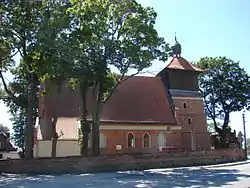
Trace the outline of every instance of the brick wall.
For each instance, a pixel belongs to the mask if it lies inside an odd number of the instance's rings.
[[[205,116],[203,103],[202,98],[182,97],[178,97],[173,100],[175,105],[176,111],[175,113],[178,124],[181,125],[182,129],[182,148],[187,150],[191,150],[192,148],[192,143],[194,148],[199,150],[204,149],[209,149],[211,144],[210,143],[210,139],[209,134],[207,131]],[[191,135],[193,135],[193,143],[191,140]],[[188,120],[191,119],[191,121]]]
[[[167,132],[166,135],[166,145],[176,146],[176,147],[181,149],[182,147],[182,135],[181,131],[169,131],[171,132]]]
[[[154,153],[159,151],[158,139],[158,135],[161,133],[161,131],[141,131],[135,130],[137,131],[100,131],[106,136],[107,140],[107,148],[103,148],[102,153],[103,154],[107,153],[112,154],[116,154],[117,152],[115,146],[118,145],[122,145],[122,150],[118,153],[147,153],[149,152]],[[173,145],[179,148],[180,148],[182,144],[181,139],[181,132],[179,131],[172,131],[168,132],[162,131],[162,132],[163,133],[165,138],[164,139],[166,143],[163,145]],[[132,133],[135,137],[135,148],[128,148],[127,145],[127,137],[128,133]],[[150,147],[148,148],[144,148],[143,145],[143,135],[146,133],[150,135]]]
[[[0,161],[0,173],[12,173],[35,174],[39,174],[43,173],[50,174],[75,173],[98,172],[106,171],[129,170],[139,170],[153,168],[164,168],[169,167],[202,165],[213,164],[237,161],[244,159],[244,154],[243,150],[237,149],[226,149],[228,150],[204,151],[187,152],[169,153],[148,154],[138,155],[123,155],[121,156],[113,155],[90,158],[73,157],[52,159],[46,158],[35,159],[29,160],[22,159],[16,160]]]
[[[210,133],[206,132],[196,132],[195,135],[196,145],[196,149],[200,150],[209,149],[211,148],[211,144]]]
[[[206,128],[205,118],[203,100],[202,102],[202,97],[200,100],[196,99],[191,99],[191,97],[188,99],[187,100],[184,96],[183,99],[174,99],[174,102],[176,110],[176,116],[178,123],[182,126],[182,130],[184,131],[188,131],[192,129],[192,128],[198,131],[207,131]],[[189,118],[191,118],[192,119],[191,124],[189,124],[188,119]],[[186,103],[186,107],[185,109],[183,105],[185,103]]]
[[[159,151],[159,146],[163,146],[167,145],[170,146],[175,146],[181,149],[182,147],[182,135],[180,131],[145,131],[140,131],[136,130],[132,131],[115,131],[105,130],[100,133],[106,138],[103,142],[103,147],[99,149],[102,155],[111,154],[115,154],[120,153],[118,154],[137,153],[155,153]],[[77,139],[63,140],[59,139],[57,143],[57,157],[80,156],[80,145]],[[34,157],[51,157],[51,149],[52,145],[51,140],[38,140],[34,147]],[[127,137],[128,133],[132,133],[135,138],[135,148],[129,148],[127,145]],[[144,134],[148,134],[150,136],[149,147],[144,147],[143,138]],[[158,141],[159,137],[158,137],[161,132],[164,136],[163,141],[165,142],[161,145],[159,145]],[[118,151],[116,149],[116,145],[121,145],[122,149]],[[91,149],[91,140],[89,140],[89,145]]]

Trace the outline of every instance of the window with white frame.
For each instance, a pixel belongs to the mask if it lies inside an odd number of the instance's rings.
[[[127,137],[127,146],[130,148],[135,148],[135,136],[131,133],[129,133]]]

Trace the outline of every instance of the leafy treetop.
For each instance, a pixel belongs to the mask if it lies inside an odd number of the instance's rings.
[[[205,57],[200,59],[197,65],[206,70],[200,77],[199,82],[200,90],[203,96],[205,105],[206,114],[209,119],[213,120],[217,132],[225,130],[228,126],[230,118],[230,113],[233,112],[240,111],[249,106],[250,98],[249,92],[250,84],[250,78],[245,70],[239,66],[239,62],[236,62],[228,58],[224,57],[219,57],[213,58],[209,57]],[[221,128],[218,127],[216,119],[222,119],[223,123]]]

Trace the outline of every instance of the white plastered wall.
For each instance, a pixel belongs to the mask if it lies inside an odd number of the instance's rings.
[[[78,156],[80,155],[80,144],[78,140],[78,138],[79,130],[78,132],[79,124],[76,118],[59,118],[57,122],[57,124],[56,129],[60,137],[59,138],[57,142],[57,146],[56,155],[57,157]],[[34,147],[34,157],[51,157],[52,147],[52,141],[50,140],[41,140],[42,136],[39,132],[39,126],[38,128],[38,139]],[[107,144],[107,140],[106,136],[102,133],[100,133],[100,148],[106,148]],[[91,148],[91,134],[90,134],[88,147]]]

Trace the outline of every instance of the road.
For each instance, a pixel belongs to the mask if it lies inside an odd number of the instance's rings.
[[[0,187],[9,188],[86,188],[133,188],[133,187],[140,188],[166,188],[177,187],[181,188],[188,187],[192,188],[195,187],[212,187],[235,188],[250,188],[250,160],[248,163],[228,166],[224,165],[220,166],[214,166],[194,167],[184,168],[162,169],[157,169],[142,171],[133,171],[125,172],[107,173],[93,174],[71,175],[51,176],[47,175],[33,176],[3,174],[0,178]]]

